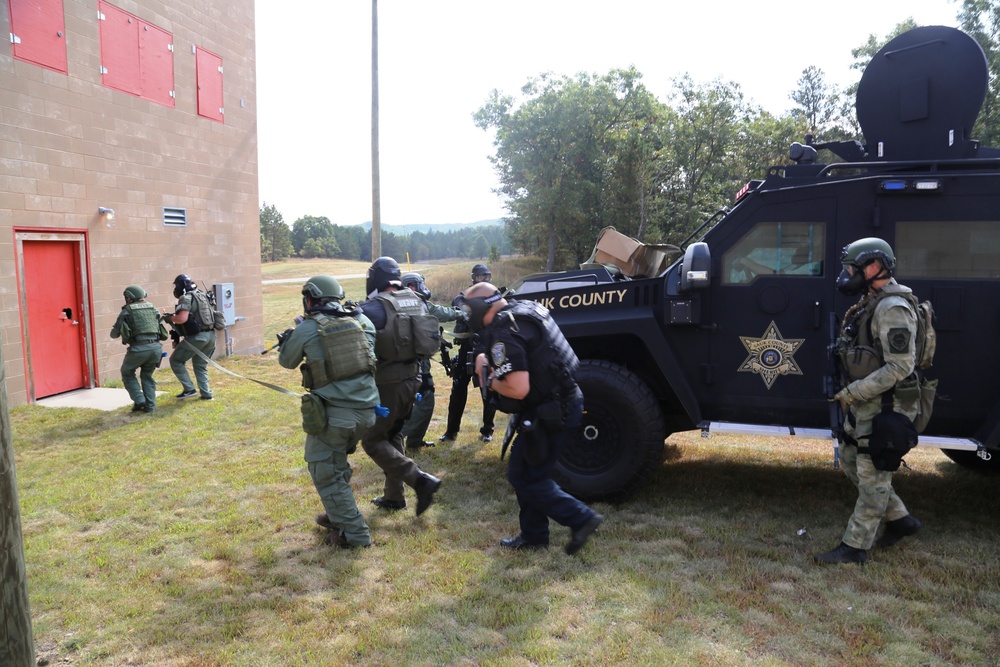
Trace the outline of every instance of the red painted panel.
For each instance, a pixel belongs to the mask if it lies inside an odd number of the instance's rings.
[[[29,358],[28,363],[34,386],[34,399],[85,387],[87,382],[84,349],[85,334],[82,307],[82,290],[80,282],[79,244],[69,241],[24,241],[23,246],[24,274],[28,323]]]
[[[173,52],[169,49],[173,39],[171,34],[153,25],[142,22],[139,32],[139,59],[140,65],[141,97],[171,107],[175,106],[174,98],[170,95],[174,87],[173,64]]]
[[[65,74],[67,73],[67,55],[66,51],[64,13],[62,0],[9,0],[9,11],[11,31],[20,41],[13,44],[12,53],[14,58],[28,62]]]
[[[108,71],[102,74],[102,85],[138,96],[141,92],[139,64],[139,21],[132,15],[102,1],[99,5],[100,12],[106,17],[100,22],[101,65]]]
[[[196,54],[197,99],[198,115],[222,122],[223,118],[223,110],[222,70],[222,58],[199,47]]]

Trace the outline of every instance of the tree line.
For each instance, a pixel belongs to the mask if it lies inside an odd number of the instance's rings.
[[[327,217],[306,215],[295,220],[290,228],[276,206],[265,203],[260,212],[261,262],[279,261],[291,257],[312,258],[316,257],[371,261],[371,231],[362,225],[344,226],[334,225]],[[460,257],[495,261],[502,254],[511,254],[512,248],[504,227],[499,224],[442,232],[429,228],[427,232],[415,231],[404,236],[383,230],[381,239],[382,253],[400,260],[408,256],[411,261]]]
[[[483,258],[484,243],[489,257],[513,251],[545,258],[547,270],[573,267],[589,258],[601,227],[614,226],[621,232],[647,242],[680,244],[709,217],[731,204],[736,193],[751,179],[763,178],[770,167],[788,163],[788,146],[810,135],[815,143],[856,140],[864,143],[854,110],[857,82],[841,90],[826,82],[822,69],[805,67],[790,98],[794,108],[777,116],[745,100],[738,83],[719,80],[699,84],[686,75],[675,79],[666,101],[661,101],[644,86],[641,73],[633,68],[613,70],[606,74],[539,75],[522,86],[520,100],[495,89],[472,117],[478,128],[494,132],[494,153],[490,158],[501,184],[497,191],[509,213],[504,227],[460,232],[415,234],[402,238],[383,233],[383,253],[420,259],[458,256]],[[263,261],[290,254],[370,260],[370,233],[359,227],[336,227],[326,218],[305,217],[288,226],[273,224],[277,211],[265,206],[261,213],[261,246]],[[963,0],[957,17],[960,28],[975,38],[983,48],[992,74],[986,99],[972,135],[986,146],[1000,146],[1000,0]],[[917,25],[909,18],[882,39],[873,35],[851,52],[851,68],[860,75],[882,45]]]
[[[494,132],[494,154],[490,157],[500,182],[499,192],[510,214],[505,223],[516,250],[545,258],[547,270],[570,268],[587,259],[600,229],[611,224],[621,232],[644,241],[679,244],[714,214],[732,204],[734,195],[751,179],[763,178],[770,167],[788,163],[789,146],[811,134],[815,143],[856,140],[864,143],[854,111],[857,83],[842,90],[826,82],[821,68],[806,67],[789,97],[795,107],[783,115],[774,115],[746,101],[737,83],[718,80],[699,84],[686,75],[675,79],[667,101],[661,102],[643,84],[641,74],[633,68],[613,70],[605,75],[556,76],[548,73],[529,80],[518,98],[494,90],[473,118],[479,128]],[[993,78],[973,136],[991,147],[1000,144],[1000,38],[1000,0],[964,0],[958,15],[959,27],[979,41],[987,56]],[[917,25],[908,18],[882,40],[871,34],[867,42],[851,50],[851,68],[860,75],[872,58],[889,40]]]

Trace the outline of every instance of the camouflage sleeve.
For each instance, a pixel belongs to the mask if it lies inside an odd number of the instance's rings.
[[[458,320],[463,316],[462,311],[452,307],[446,307],[431,303],[427,303],[428,313],[440,322],[448,322]]]
[[[901,297],[889,297],[880,302],[873,315],[871,325],[873,336],[877,336],[882,350],[884,363],[880,368],[866,377],[851,383],[848,387],[849,392],[855,400],[873,400],[913,373],[915,366],[915,344],[917,328],[916,315],[911,306]]]

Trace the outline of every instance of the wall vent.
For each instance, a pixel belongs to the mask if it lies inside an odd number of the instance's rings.
[[[186,213],[186,208],[168,207],[163,207],[163,224],[167,226],[186,226],[187,222]]]

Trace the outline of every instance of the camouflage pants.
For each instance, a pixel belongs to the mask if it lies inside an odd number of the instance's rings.
[[[861,549],[869,549],[874,542],[881,520],[892,521],[907,516],[908,512],[903,502],[894,492],[891,482],[893,473],[875,469],[870,456],[858,453],[858,447],[851,445],[844,445],[841,449],[841,461],[844,472],[858,490],[858,499],[842,540],[848,546]],[[858,445],[867,448],[867,439],[860,439]]]

